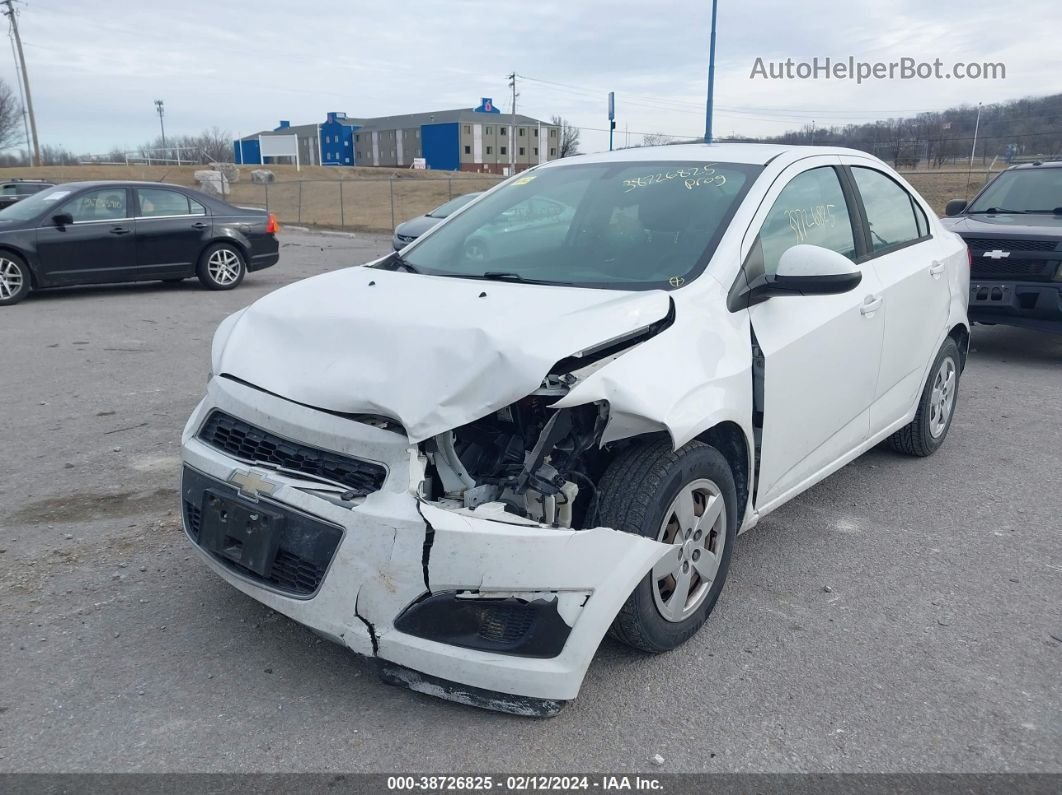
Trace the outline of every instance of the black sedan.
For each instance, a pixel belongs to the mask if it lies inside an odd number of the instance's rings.
[[[71,182],[47,189],[0,211],[0,306],[19,302],[33,289],[72,285],[155,280],[176,281],[196,275],[207,289],[224,290],[235,288],[248,272],[269,267],[279,261],[276,216],[260,209],[240,208],[191,189],[156,182]]]

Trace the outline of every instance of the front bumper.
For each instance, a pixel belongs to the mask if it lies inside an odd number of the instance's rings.
[[[1062,283],[971,279],[969,310],[969,320],[976,322],[1006,324],[1062,333]]]
[[[270,494],[258,496],[275,510],[288,510],[341,531],[341,537],[319,583],[311,593],[295,595],[236,568],[199,546],[186,518],[186,532],[207,564],[224,579],[246,594],[356,652],[380,659],[387,681],[459,701],[522,714],[549,714],[576,696],[588,666],[605,632],[637,583],[669,549],[652,540],[603,528],[576,531],[549,527],[506,516],[447,509],[416,497],[426,463],[404,435],[304,407],[225,378],[212,378],[207,395],[190,418],[183,435],[184,467],[221,488],[249,474],[268,483]],[[465,598],[551,600],[570,631],[559,654],[546,658],[476,650],[411,635],[395,629],[395,622],[405,609],[429,593],[458,592]],[[382,464],[388,471],[382,487],[351,508],[325,498],[312,482],[241,462],[195,436],[213,410],[219,410],[287,439]],[[237,497],[251,506],[260,504],[241,492]]]

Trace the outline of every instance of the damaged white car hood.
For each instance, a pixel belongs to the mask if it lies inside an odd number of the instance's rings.
[[[229,338],[215,343],[221,351],[213,373],[229,375],[295,402],[335,412],[379,414],[401,422],[412,441],[418,442],[485,416],[535,391],[556,361],[647,326],[667,316],[671,300],[665,291],[631,292],[493,282],[410,274],[355,267],[304,280],[272,293],[252,305],[228,328]]]

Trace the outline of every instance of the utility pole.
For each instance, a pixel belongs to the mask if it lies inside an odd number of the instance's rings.
[[[511,122],[509,133],[509,148],[510,176],[516,173],[515,148],[516,130],[515,132],[516,118],[516,102],[517,98],[516,83],[516,74],[514,70],[509,76],[509,83],[512,93]]]
[[[970,169],[972,169],[976,150],[980,116],[981,115],[982,103],[979,101],[977,109],[977,114],[975,122],[975,127],[973,139],[973,145],[970,158]]]
[[[160,119],[161,140],[164,149],[166,146],[166,141],[163,117],[164,117],[164,102],[160,98],[153,101]]]
[[[714,84],[715,62],[717,5],[717,0],[712,0],[709,58],[708,85],[705,135],[704,139],[705,143],[712,143],[713,137],[712,131],[713,119]]]
[[[615,96],[613,91],[610,91],[608,95],[608,108],[609,130],[609,152],[613,151],[613,132],[616,126],[615,121]]]
[[[16,46],[18,60],[21,66],[21,75],[24,87],[24,93],[29,120],[32,140],[32,165],[41,166],[41,157],[36,124],[32,101],[28,76],[17,21],[17,13],[13,7],[14,0],[2,0],[1,4],[7,7],[3,14],[8,17]]]

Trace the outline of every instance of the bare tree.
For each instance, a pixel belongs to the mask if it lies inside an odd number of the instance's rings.
[[[553,115],[551,119],[552,124],[560,129],[560,142],[558,150],[559,157],[563,158],[579,154],[578,148],[580,141],[580,129],[572,125],[565,119],[558,115]]]
[[[7,150],[25,142],[25,136],[22,124],[22,108],[13,91],[6,81],[0,79],[0,151]]]
[[[660,133],[656,133],[654,134],[644,134],[642,144],[644,146],[660,146],[669,144],[675,139],[671,136]]]

